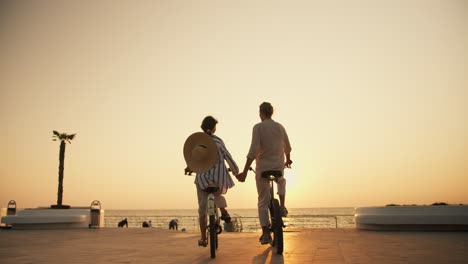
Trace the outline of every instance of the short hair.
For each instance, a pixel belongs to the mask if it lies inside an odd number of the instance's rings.
[[[270,117],[273,115],[273,108],[271,104],[267,102],[263,102],[260,106],[260,112],[264,114],[265,116]]]
[[[203,131],[204,132],[210,135],[211,135],[214,128],[218,122],[214,117],[210,116],[206,116],[203,120],[201,126],[201,128]]]

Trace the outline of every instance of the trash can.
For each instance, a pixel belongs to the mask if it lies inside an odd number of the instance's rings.
[[[7,211],[7,215],[16,215],[16,202],[14,200],[10,200],[12,201],[9,201]]]
[[[91,203],[90,209],[91,217],[91,223],[89,224],[89,228],[99,228],[100,226],[100,219],[101,205],[99,201],[95,200]]]

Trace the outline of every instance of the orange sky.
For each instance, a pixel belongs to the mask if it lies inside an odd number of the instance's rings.
[[[468,118],[468,65],[468,6],[466,1],[343,1],[168,1],[1,1],[0,6],[0,144],[3,148],[0,152],[0,206],[4,208],[11,198],[21,207],[47,206],[56,203],[59,143],[52,141],[52,130],[78,134],[66,151],[64,190],[64,204],[88,205],[95,199],[100,200],[104,209],[197,208],[194,179],[183,175],[184,163],[182,149],[186,137],[198,129],[205,115],[214,115],[219,121],[217,132],[241,168],[249,147],[252,126],[259,121],[258,106],[263,101],[270,101],[276,109],[273,118],[286,126],[292,145],[293,169],[287,171],[287,207],[323,207],[397,204],[468,203]],[[245,183],[237,183],[227,196],[230,208],[256,208],[256,191],[252,173]]]

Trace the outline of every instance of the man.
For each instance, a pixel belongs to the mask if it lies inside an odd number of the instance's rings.
[[[172,219],[169,223],[169,229],[172,230],[170,229],[174,230],[178,230],[178,219]]]
[[[283,171],[285,166],[289,168],[292,163],[290,156],[291,148],[287,133],[282,125],[271,118],[273,113],[273,106],[269,103],[265,102],[260,105],[260,116],[261,122],[255,125],[253,129],[251,145],[243,172],[235,176],[240,182],[244,182],[248,171],[253,161],[256,160],[256,184],[258,196],[258,211],[260,223],[262,227],[262,235],[260,239],[261,244],[266,244],[270,243],[272,239],[270,235],[269,228],[268,208],[270,199],[269,184],[269,180],[261,177],[261,172],[269,170],[276,170]],[[278,179],[277,183],[282,215],[287,216],[288,212],[285,206],[285,187],[286,181],[283,176]]]
[[[122,227],[126,226],[128,229],[128,222],[126,217],[125,219],[124,219],[118,223],[118,227]]]

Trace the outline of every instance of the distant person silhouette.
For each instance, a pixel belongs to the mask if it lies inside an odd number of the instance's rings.
[[[152,223],[151,220],[149,221],[145,221],[142,223],[142,227],[145,228],[151,228],[152,227]]]
[[[172,219],[169,223],[169,230],[178,230],[178,220],[176,219]]]
[[[118,227],[121,228],[119,227],[124,227],[124,226],[128,228],[128,222],[126,217],[125,219],[124,219],[118,223]]]

